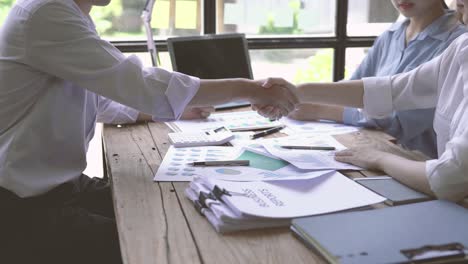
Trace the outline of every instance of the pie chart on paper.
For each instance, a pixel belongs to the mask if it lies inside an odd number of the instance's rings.
[[[220,174],[229,175],[237,175],[241,174],[241,171],[232,169],[220,168],[221,169],[216,169],[215,171]]]

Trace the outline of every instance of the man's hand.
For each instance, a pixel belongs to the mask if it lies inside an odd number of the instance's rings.
[[[211,106],[208,106],[204,107],[200,107],[186,108],[182,115],[180,119],[184,120],[199,119],[203,119],[208,117],[212,114],[211,113],[215,111],[215,108]]]
[[[283,116],[288,115],[291,111],[295,110],[296,106],[299,102],[297,95],[295,86],[283,79],[279,78],[270,78],[265,81],[257,81],[257,83],[261,85],[262,88],[267,90],[257,91],[251,101],[253,109],[263,116],[268,117],[274,119],[279,119]]]

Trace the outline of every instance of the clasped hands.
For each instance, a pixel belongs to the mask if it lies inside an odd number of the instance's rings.
[[[296,86],[281,78],[269,78],[265,80],[255,81],[262,88],[257,90],[252,99],[251,98],[252,109],[256,111],[261,115],[270,119],[277,120],[295,110],[299,103],[299,101]]]
[[[253,109],[263,116],[272,119],[277,120],[295,110],[299,102],[296,89],[294,85],[281,78],[271,78],[264,80],[255,80],[239,79],[229,84],[228,82],[222,84],[233,86],[232,87],[235,92],[234,96],[226,92],[224,93],[226,97],[231,98],[231,100],[248,100],[251,104]],[[215,109],[208,106],[204,107],[196,106],[187,108],[180,119],[195,119],[208,117]]]

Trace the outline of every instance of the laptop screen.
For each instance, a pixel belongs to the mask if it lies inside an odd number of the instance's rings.
[[[252,74],[249,55],[246,40],[244,34],[224,34],[220,35],[211,35],[190,37],[168,38],[168,47],[172,62],[173,70],[204,79],[243,78],[253,79]]]
[[[187,37],[168,38],[168,47],[172,63],[173,70],[186,74],[198,77],[202,79],[246,78],[253,79],[247,43],[244,34],[222,34],[218,35],[210,35]],[[245,101],[237,101],[226,104],[216,106],[217,109],[245,106],[250,104]]]

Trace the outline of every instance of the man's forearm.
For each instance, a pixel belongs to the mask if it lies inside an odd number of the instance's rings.
[[[235,100],[245,100],[250,97],[251,92],[255,90],[251,88],[253,87],[253,82],[246,79],[223,79],[219,80],[201,80],[199,90],[195,96],[194,96],[189,105],[192,106],[199,106],[214,105],[223,104]]]
[[[330,83],[309,83],[298,85],[298,96],[302,104],[303,103],[307,103],[326,104],[351,107],[362,108],[363,106],[364,86],[362,81],[358,80],[356,81],[346,81]]]

